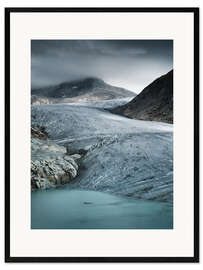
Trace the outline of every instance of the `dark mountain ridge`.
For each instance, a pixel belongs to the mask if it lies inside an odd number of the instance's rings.
[[[145,88],[144,87],[143,91],[128,103],[122,106],[120,106],[112,110],[113,113],[116,113],[130,118],[142,120],[158,121],[162,122],[173,123],[173,69],[171,71],[155,80]]]
[[[132,97],[136,95],[136,94],[128,90],[110,85],[106,83],[102,80],[94,77],[89,77],[82,80],[76,80],[59,84],[54,86],[41,88],[37,89],[32,89],[31,93],[32,95],[32,104],[36,104],[38,102],[42,101],[42,103],[49,103],[72,102],[89,101],[106,100],[118,98]]]

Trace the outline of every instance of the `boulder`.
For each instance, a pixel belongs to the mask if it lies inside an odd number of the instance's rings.
[[[31,161],[31,183],[32,189],[44,189],[53,188],[59,185],[62,185],[67,183],[71,180],[77,176],[77,174],[78,166],[72,158],[67,156],[63,156],[61,157],[55,158],[51,158],[47,157],[47,158],[48,159]]]

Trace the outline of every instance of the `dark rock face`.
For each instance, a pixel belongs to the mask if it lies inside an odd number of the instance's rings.
[[[62,83],[55,86],[38,89],[32,90],[31,102],[33,105],[38,104],[47,104],[72,102],[91,101],[106,100],[118,98],[132,97],[136,95],[132,92],[125,89],[109,85],[102,80],[94,77],[92,77],[81,80],[74,81]]]
[[[171,71],[164,75],[154,81],[149,85],[138,95],[131,101],[127,104],[123,106],[118,107],[112,110],[112,112],[123,115],[130,118],[142,120],[159,121],[169,123],[173,123],[173,69]]]

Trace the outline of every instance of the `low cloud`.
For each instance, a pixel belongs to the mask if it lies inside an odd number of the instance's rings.
[[[31,66],[32,88],[37,88],[57,84],[66,81],[83,78],[89,76],[93,76],[98,77],[111,84],[129,89],[138,93],[149,83],[157,77],[167,72],[172,68],[173,50],[173,43],[169,40],[32,40],[31,47]]]

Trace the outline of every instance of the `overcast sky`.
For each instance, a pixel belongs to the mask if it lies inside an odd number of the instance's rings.
[[[173,68],[173,40],[31,40],[31,78],[32,88],[36,88],[53,85],[63,82],[88,77],[97,77],[102,79],[106,82],[116,86],[123,87],[134,92],[139,93],[146,86],[158,77],[166,73]]]

